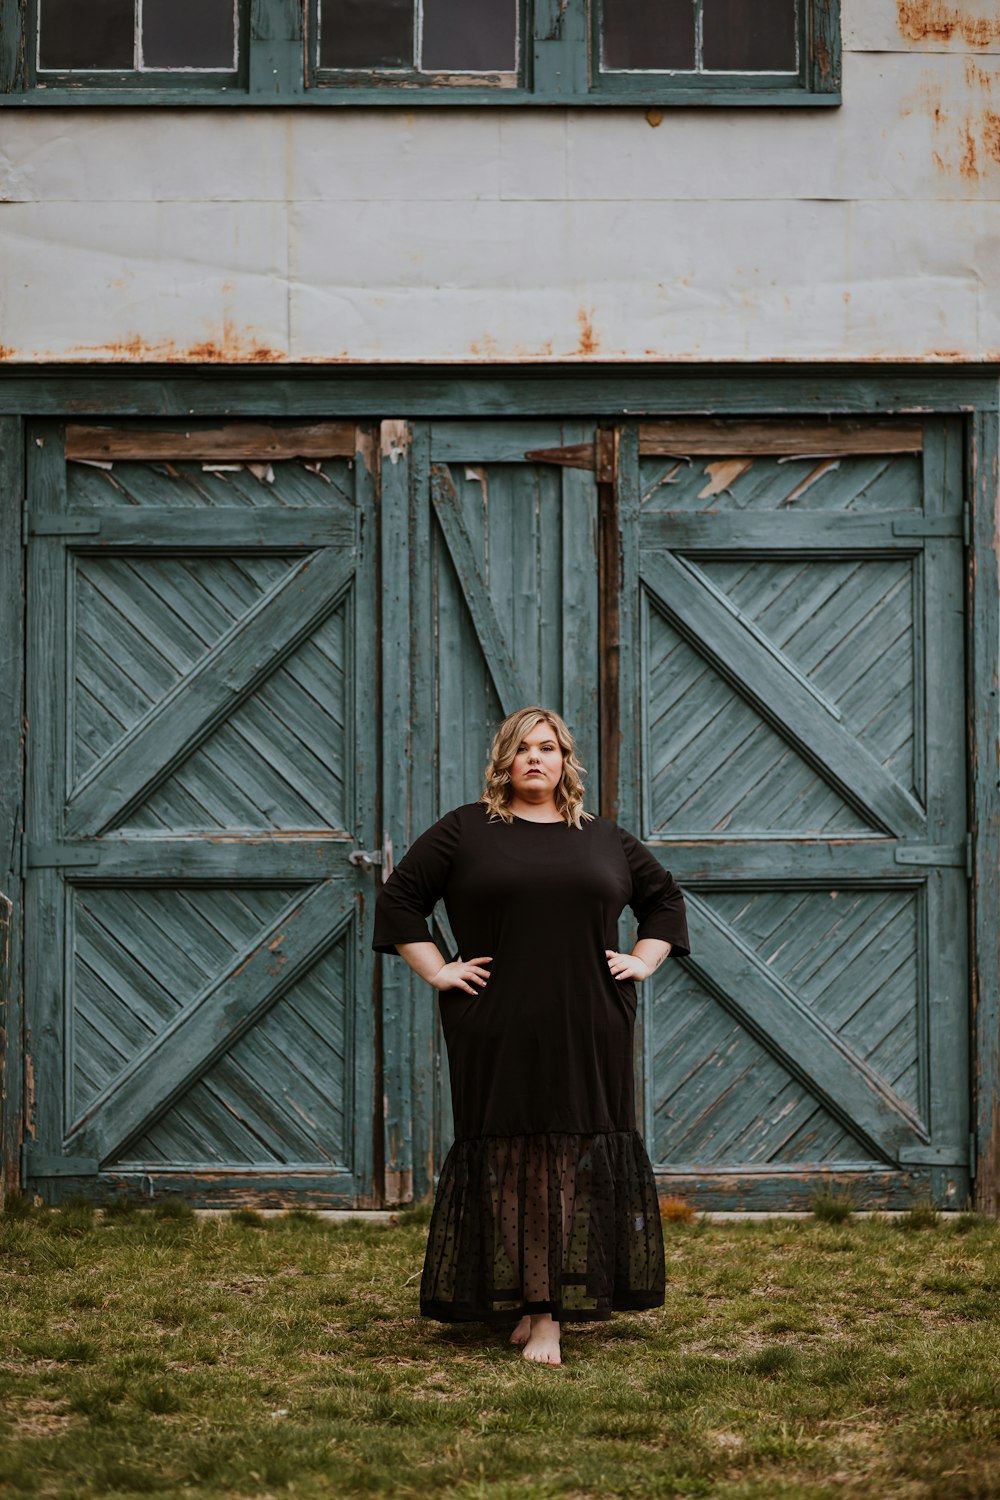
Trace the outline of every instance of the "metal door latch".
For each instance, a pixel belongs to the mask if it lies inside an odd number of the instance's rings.
[[[393,870],[393,851],[391,838],[387,831],[384,835],[382,849],[370,850],[356,849],[351,851],[348,858],[350,864],[367,872],[378,866],[381,871],[381,879],[384,884]]]

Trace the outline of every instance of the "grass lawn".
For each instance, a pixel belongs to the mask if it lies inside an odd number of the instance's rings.
[[[86,1204],[33,1212],[16,1202],[0,1219],[0,1496],[100,1496],[446,1496],[508,1500],[614,1496],[808,1500],[830,1497],[923,1500],[991,1500],[1000,1490],[1000,1225],[966,1214],[947,1220],[918,1210],[904,1220],[667,1222],[667,1306],[567,1331],[561,1370],[530,1366],[494,1330],[437,1325],[416,1314],[427,1213],[403,1215],[398,1225],[331,1224],[297,1212],[265,1221],[249,1211],[204,1221],[178,1205],[95,1217]]]

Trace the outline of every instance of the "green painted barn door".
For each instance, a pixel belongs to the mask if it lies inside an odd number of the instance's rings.
[[[506,713],[536,702],[562,713],[577,738],[588,777],[589,805],[598,801],[598,488],[601,447],[594,425],[501,420],[383,425],[382,460],[384,695],[387,716],[386,743],[407,745],[396,767],[387,763],[385,785],[386,830],[401,850],[442,812],[479,797],[491,737]],[[424,983],[412,982],[400,963],[383,964],[387,1193],[401,1200],[425,1193],[452,1137],[450,1097],[433,996]],[[439,907],[440,945],[454,950]]]
[[[55,1198],[70,1188],[179,1190],[198,1203],[290,1201],[364,1205],[372,1194],[372,975],[369,938],[371,880],[348,857],[373,841],[376,724],[370,691],[374,630],[372,461],[366,438],[349,423],[295,429],[252,425],[158,431],[63,429],[48,423],[35,429],[29,448],[28,564],[30,769],[26,803],[26,987],[34,1098],[26,1165],[27,1184]]]
[[[970,1188],[963,611],[963,447],[959,424],[715,423],[677,421],[633,429],[622,442],[622,519],[625,548],[623,723],[626,744],[621,811],[675,873],[689,899],[692,958],[663,967],[644,1008],[645,1129],[662,1186],[718,1208],[806,1207],[813,1188],[849,1184],[874,1205],[902,1206],[929,1190],[941,1204],[962,1205]]]

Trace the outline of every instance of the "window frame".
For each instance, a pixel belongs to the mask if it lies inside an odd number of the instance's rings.
[[[511,85],[510,75],[446,75],[388,71],[334,73],[318,66],[315,19],[317,0],[243,0],[241,8],[239,68],[234,75],[196,72],[36,74],[36,0],[0,0],[0,106],[215,106],[337,107],[387,105],[399,107],[487,105],[491,106],[654,107],[835,106],[841,103],[840,0],[802,0],[802,44],[798,74],[601,72],[596,61],[599,55],[600,0],[523,0],[518,79]]]

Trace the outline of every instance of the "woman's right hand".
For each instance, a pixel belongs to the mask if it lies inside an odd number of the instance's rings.
[[[479,991],[472,985],[478,985],[480,990],[486,983],[490,976],[489,970],[481,966],[492,963],[492,957],[479,957],[466,961],[459,958],[452,962],[444,964],[429,981],[436,990],[442,991],[457,988],[475,996]]]

